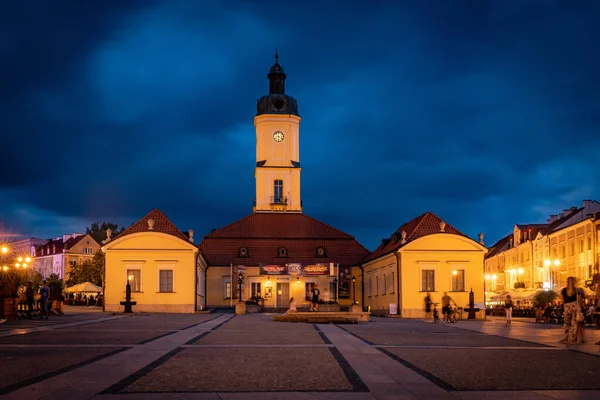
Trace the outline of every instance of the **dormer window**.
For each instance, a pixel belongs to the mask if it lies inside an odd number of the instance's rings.
[[[324,257],[326,256],[326,252],[324,248],[322,247],[317,247],[316,252],[317,257]]]
[[[239,248],[238,257],[248,257],[248,249],[245,247],[241,247]]]
[[[286,257],[288,256],[287,251],[287,249],[283,247],[282,247],[278,249],[278,257]]]

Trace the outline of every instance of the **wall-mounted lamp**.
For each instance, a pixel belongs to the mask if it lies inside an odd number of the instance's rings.
[[[300,280],[298,276],[297,278],[296,285],[300,285]]]
[[[456,276],[458,272],[456,271],[458,270],[452,270],[452,274]]]

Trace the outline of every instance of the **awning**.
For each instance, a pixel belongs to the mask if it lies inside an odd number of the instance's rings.
[[[65,292],[70,293],[82,293],[80,292],[89,293],[94,293],[101,292],[102,288],[90,282],[86,282],[84,283],[78,284],[65,289]]]

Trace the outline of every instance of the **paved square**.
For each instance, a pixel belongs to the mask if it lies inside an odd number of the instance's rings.
[[[372,322],[355,325],[307,324],[275,322],[270,314],[218,314],[177,315],[163,314],[121,315],[94,313],[95,315],[55,317],[51,324],[45,321],[15,321],[0,331],[0,391],[5,399],[167,399],[171,398],[332,400],[413,399],[463,399],[468,400],[496,398],[535,399],[559,399],[600,398],[600,347],[593,344],[600,339],[600,331],[588,331],[588,345],[572,346],[557,344],[563,332],[559,327],[532,323],[516,323],[511,328],[495,321],[462,321],[456,324],[432,324],[417,320],[372,318]]]
[[[324,348],[273,348],[263,349],[241,348],[186,348],[155,369],[125,389],[126,392],[183,392],[208,391],[212,392],[227,391],[291,391],[352,390],[352,386],[345,377],[344,373],[328,349]]]

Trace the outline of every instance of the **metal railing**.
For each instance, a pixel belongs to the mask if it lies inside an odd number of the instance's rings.
[[[270,200],[270,204],[275,204],[286,205],[288,204],[288,200],[286,196],[271,196]]]

